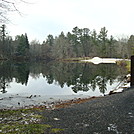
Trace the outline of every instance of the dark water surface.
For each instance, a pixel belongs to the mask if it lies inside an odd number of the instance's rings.
[[[46,62],[38,63],[21,63],[1,62],[0,65],[0,94],[4,94],[2,93],[9,94],[7,93],[16,94],[21,94],[19,93],[38,95],[75,95],[79,94],[78,95],[82,94],[92,96],[97,96],[109,93],[109,91],[114,89],[122,79],[124,75],[124,71],[115,64],[102,64],[96,65],[89,63],[72,63],[54,62],[44,63]]]

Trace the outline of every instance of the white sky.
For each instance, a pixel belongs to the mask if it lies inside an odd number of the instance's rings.
[[[31,4],[26,4],[22,3],[19,5],[17,5],[20,11],[24,14],[23,17],[18,15],[19,14],[15,13],[10,14],[10,20],[11,20],[13,24],[11,24],[11,23],[7,25],[9,33],[9,34],[13,36],[22,34],[27,33],[30,41],[34,39],[40,40],[41,42],[46,39],[47,35],[51,34],[55,36],[59,35],[63,30],[65,32],[63,33],[71,32],[74,27],[77,26],[80,28],[88,28],[92,31],[94,29],[99,32],[101,28],[105,26],[108,31],[109,35],[117,36],[121,35],[125,35],[130,36],[128,35],[134,34],[133,28],[134,26],[134,0],[24,0],[33,3]]]

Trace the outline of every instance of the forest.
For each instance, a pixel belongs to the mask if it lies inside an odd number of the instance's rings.
[[[130,56],[134,54],[134,34],[129,37],[124,37],[116,39],[112,35],[108,37],[108,31],[105,27],[101,28],[99,32],[97,34],[96,30],[92,30],[92,31],[88,28],[78,28],[77,26],[73,28],[71,32],[66,33],[66,34],[62,31],[58,36],[54,36],[50,34],[46,37],[42,43],[41,43],[37,40],[33,40],[29,42],[27,33],[22,34],[20,35],[16,35],[15,39],[14,39],[9,35],[8,34],[6,30],[6,25],[3,24],[0,28],[0,60],[14,60],[18,61],[29,60],[33,61],[44,60],[57,60],[74,58],[81,57],[96,57],[94,56],[103,57],[124,58],[130,58]]]

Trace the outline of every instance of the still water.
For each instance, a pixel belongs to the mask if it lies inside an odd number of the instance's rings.
[[[80,94],[92,96],[96,96],[103,95],[109,93],[109,91],[113,90],[119,83],[124,75],[125,71],[120,68],[115,64],[102,64],[96,65],[89,63],[70,63],[58,62],[54,62],[44,63],[46,62],[38,63],[14,63],[7,62],[3,63],[0,63],[0,94],[21,94],[42,95],[80,95]]]

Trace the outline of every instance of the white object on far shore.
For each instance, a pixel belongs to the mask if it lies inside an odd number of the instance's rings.
[[[95,64],[106,63],[117,63],[115,62],[120,61],[124,59],[111,58],[104,58],[94,57],[94,58],[87,60],[81,60],[84,62],[91,62]],[[126,60],[128,60],[127,58]]]

